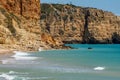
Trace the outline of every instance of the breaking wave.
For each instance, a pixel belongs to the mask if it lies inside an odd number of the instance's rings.
[[[25,77],[21,77],[17,75],[27,75],[29,74],[25,72],[23,73],[12,71],[7,72],[9,73],[1,73],[0,78],[0,80],[27,80],[29,79]]]
[[[105,67],[95,67],[94,70],[101,71],[105,69]]]
[[[17,60],[33,60],[37,59],[37,57],[33,57],[29,55],[31,54],[24,52],[18,51],[14,51],[15,55],[11,56]]]

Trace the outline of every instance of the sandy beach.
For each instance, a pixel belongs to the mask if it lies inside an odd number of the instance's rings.
[[[13,50],[1,49],[0,50],[0,64],[2,64],[1,60],[2,62],[2,60],[11,56],[14,54],[13,51]]]
[[[1,49],[0,50],[0,58],[7,57],[8,57],[14,54],[13,51],[13,50]]]

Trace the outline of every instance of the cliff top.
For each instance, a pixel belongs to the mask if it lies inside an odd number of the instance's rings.
[[[78,6],[71,4],[54,4],[42,3],[41,6],[41,13],[47,13],[51,12],[55,10],[62,11],[64,7],[65,8],[68,9],[72,8],[75,9],[73,8],[80,9],[86,9],[95,11],[95,10],[104,12],[105,13],[111,13],[109,14],[114,15],[112,12],[103,10],[101,9],[90,7],[86,7]]]
[[[43,3],[45,4],[41,4],[41,26],[43,31],[49,33],[56,38],[60,37],[59,38],[65,43],[68,42],[73,43],[71,42],[80,43],[100,43],[106,43],[119,42],[118,36],[120,33],[120,20],[119,16],[117,16],[111,12],[102,10],[100,9],[87,7],[83,7],[77,6],[70,4],[49,4]],[[114,35],[114,33],[117,34],[117,35]],[[114,40],[112,39],[115,38]]]

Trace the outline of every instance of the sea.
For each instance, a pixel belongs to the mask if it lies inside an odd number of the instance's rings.
[[[45,50],[37,52],[30,52],[14,51],[15,54],[13,55],[8,57],[0,58],[0,80],[120,80],[120,44],[67,44],[65,45],[70,46],[74,48],[75,49],[63,50]]]

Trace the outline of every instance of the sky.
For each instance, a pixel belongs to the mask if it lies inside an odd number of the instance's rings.
[[[67,4],[71,3],[78,6],[89,7],[91,7],[101,9],[107,11],[113,12],[115,14],[120,16],[120,0],[41,0],[41,3],[56,3],[65,4],[69,3]]]

